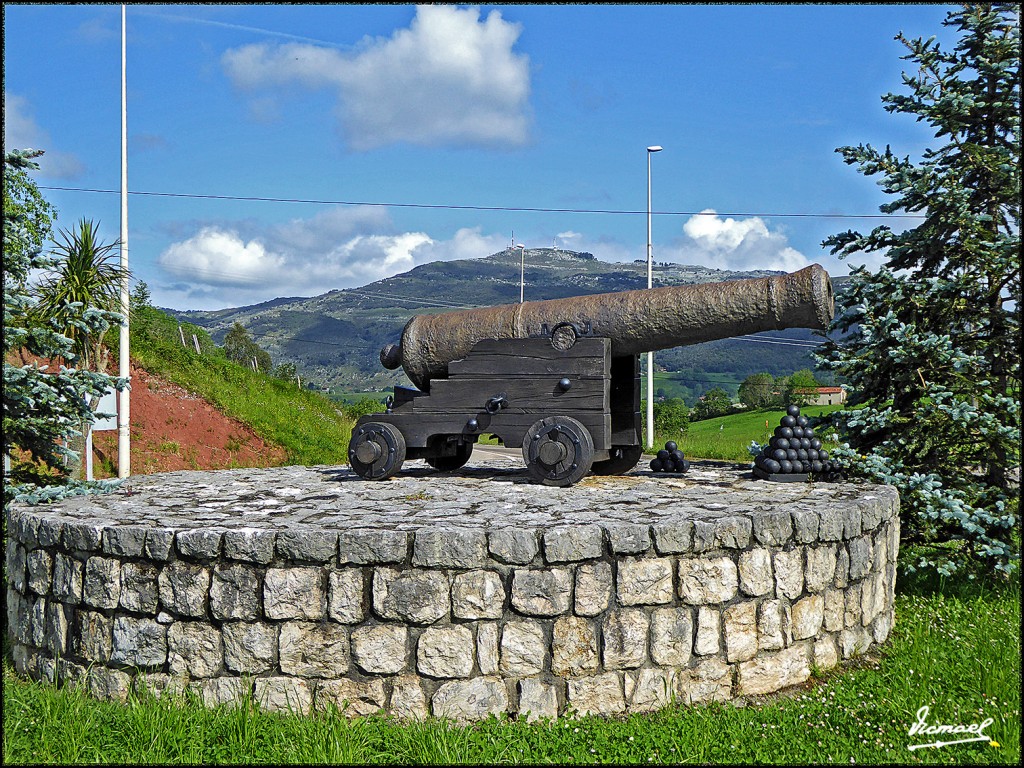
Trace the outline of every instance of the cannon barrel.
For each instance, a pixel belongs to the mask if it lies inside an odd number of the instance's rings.
[[[402,366],[411,381],[423,391],[428,391],[431,379],[448,377],[448,362],[466,357],[476,343],[484,339],[524,338],[549,332],[563,322],[611,339],[613,356],[624,356],[759,332],[792,328],[826,329],[834,314],[834,301],[830,277],[820,265],[815,264],[794,273],[771,277],[617,292],[472,309],[413,317],[403,329],[400,344],[390,344],[381,349],[381,362],[389,370]]]

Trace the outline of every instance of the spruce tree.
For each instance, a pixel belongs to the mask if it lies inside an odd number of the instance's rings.
[[[895,485],[900,491],[904,543],[919,545],[907,568],[932,568],[943,574],[1017,570],[1020,551],[1011,534],[1017,523],[1020,458],[1020,40],[1018,6],[1011,4],[977,4],[951,11],[943,23],[959,34],[954,50],[943,50],[935,40],[896,38],[909,50],[903,59],[914,63],[916,70],[902,77],[907,93],[882,96],[886,112],[911,115],[932,128],[940,146],[925,150],[917,161],[865,145],[838,148],[845,161],[867,176],[879,176],[878,184],[893,199],[881,206],[882,212],[920,214],[921,223],[903,232],[883,225],[866,234],[850,231],[830,237],[823,243],[842,258],[875,251],[885,254],[884,266],[873,272],[862,266],[851,271],[850,290],[837,299],[837,314],[831,330],[846,334],[822,346],[818,364],[843,376],[852,390],[847,409],[834,415],[833,423],[847,447],[839,452],[856,474]]]
[[[62,333],[63,325],[52,318],[40,320],[34,311],[37,301],[30,279],[32,271],[51,269],[55,261],[41,252],[56,212],[40,194],[28,171],[38,167],[34,160],[41,151],[15,151],[5,155],[3,179],[3,263],[3,451],[14,460],[11,482],[4,481],[4,504],[17,497],[32,501],[111,487],[111,483],[81,483],[68,479],[65,464],[78,458],[68,447],[72,439],[81,435],[82,424],[95,419],[86,397],[99,397],[111,385],[122,389],[128,382],[104,374],[75,367],[74,341]],[[101,334],[113,323],[121,322],[118,314],[79,304],[67,321],[84,334]],[[19,350],[44,361],[65,360],[56,371],[34,364],[17,365],[7,358]]]

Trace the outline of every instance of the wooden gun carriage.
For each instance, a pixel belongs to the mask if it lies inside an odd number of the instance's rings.
[[[406,459],[422,459],[439,471],[450,471],[465,466],[480,435],[493,434],[506,446],[521,446],[526,467],[532,479],[546,485],[569,486],[589,474],[621,474],[635,467],[642,453],[639,353],[762,331],[798,327],[825,328],[834,313],[830,278],[819,265],[776,277],[630,291],[416,316],[404,327],[401,342],[381,349],[381,363],[389,369],[401,366],[418,389],[396,386],[385,413],[362,416],[354,427],[348,455],[355,473],[368,480],[394,477]]]

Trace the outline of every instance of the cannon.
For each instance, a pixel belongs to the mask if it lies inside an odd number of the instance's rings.
[[[421,458],[438,471],[452,471],[466,464],[480,435],[493,434],[506,446],[520,446],[529,476],[539,484],[569,487],[588,474],[621,474],[633,468],[641,457],[640,353],[765,331],[792,328],[826,328],[834,313],[833,287],[825,270],[816,264],[790,274],[763,278],[617,292],[414,316],[404,327],[399,343],[386,345],[380,352],[381,365],[392,370],[401,366],[416,389],[396,385],[384,412],[361,417],[354,427],[349,448],[350,465],[362,479],[385,479],[398,473],[406,459]]]

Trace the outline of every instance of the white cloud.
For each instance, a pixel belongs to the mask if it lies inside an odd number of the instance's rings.
[[[807,266],[810,262],[804,255],[790,246],[784,234],[770,231],[764,221],[758,217],[737,220],[732,218],[721,219],[712,209],[705,209],[701,214],[692,216],[683,226],[684,240],[673,245],[673,261],[703,265],[714,268],[740,270],[763,269],[794,271]]]
[[[39,174],[44,177],[56,179],[72,179],[80,177],[84,172],[84,167],[80,160],[73,154],[52,150],[52,142],[47,132],[39,127],[32,116],[31,108],[26,98],[10,93],[4,90],[4,113],[3,140],[6,151],[13,149],[37,149],[44,150],[45,154],[36,160],[40,167]]]
[[[522,145],[528,138],[529,57],[512,52],[521,30],[520,25],[503,20],[499,11],[492,11],[481,21],[479,8],[459,8],[452,6],[420,6],[409,28],[397,30],[390,38],[366,39],[355,54],[309,44],[249,45],[226,51],[221,59],[225,71],[234,84],[242,90],[277,89],[283,91],[295,85],[335,90],[338,97],[337,112],[342,132],[352,149],[367,150],[398,142],[429,146],[466,144],[489,146]],[[260,114],[267,114],[266,102],[260,104]]]
[[[483,235],[479,226],[472,228],[461,228],[455,232],[451,239],[443,241],[434,241],[416,251],[416,264],[429,263],[429,262],[479,258],[499,252],[508,246],[508,241],[505,236],[496,234],[488,235]]]
[[[183,278],[192,278],[208,284],[230,287],[254,286],[272,279],[284,265],[284,256],[268,251],[262,241],[254,239],[247,242],[237,231],[205,226],[194,236],[184,241],[172,244],[159,256],[159,264],[171,274]]]
[[[437,240],[422,232],[390,233],[391,225],[385,208],[364,207],[330,209],[309,219],[296,219],[265,228],[254,221],[199,225],[191,235],[180,238],[161,253],[157,263],[171,279],[171,285],[152,284],[155,302],[168,307],[209,309],[256,303],[283,296],[318,295],[333,289],[356,287],[409,270],[420,264],[435,261],[486,257],[508,245],[504,236],[483,234],[479,228],[460,228],[447,240]]]

